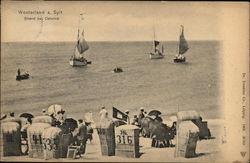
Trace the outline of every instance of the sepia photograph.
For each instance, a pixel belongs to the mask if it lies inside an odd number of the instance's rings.
[[[43,161],[64,162],[210,162],[240,162],[244,163],[249,161],[249,2],[176,2],[154,1],[4,1],[1,4],[1,74],[0,147],[1,161],[12,162],[39,162]]]

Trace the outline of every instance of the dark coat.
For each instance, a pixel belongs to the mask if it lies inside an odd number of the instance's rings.
[[[87,139],[87,126],[83,124],[80,124],[78,129],[77,138],[78,140],[82,141]]]
[[[141,111],[138,116],[138,123],[141,127],[142,120],[145,116]]]

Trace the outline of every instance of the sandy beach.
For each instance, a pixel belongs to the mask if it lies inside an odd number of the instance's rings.
[[[210,130],[212,135],[212,139],[198,141],[197,144],[196,151],[197,157],[191,158],[175,158],[174,155],[175,147],[169,148],[155,148],[151,147],[151,139],[147,138],[140,137],[140,151],[141,155],[140,158],[129,158],[114,156],[102,156],[101,151],[99,137],[96,130],[94,130],[92,145],[88,142],[85,155],[84,153],[81,158],[77,159],[69,159],[65,158],[61,159],[46,160],[46,161],[61,162],[69,161],[72,162],[85,162],[83,161],[92,162],[98,162],[102,161],[107,162],[116,162],[121,160],[128,162],[133,162],[137,161],[142,162],[181,162],[179,161],[186,162],[212,162],[220,160],[220,148],[222,145],[222,137],[223,119],[208,119],[208,126]],[[34,161],[45,161],[44,159],[29,158],[26,154],[26,156],[17,156],[3,157],[0,161],[23,161],[27,162]],[[175,138],[172,142],[175,143]]]

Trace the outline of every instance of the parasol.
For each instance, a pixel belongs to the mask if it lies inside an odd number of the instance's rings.
[[[72,118],[67,118],[66,120],[65,118],[63,125],[66,125],[70,131],[71,132],[75,130],[76,127],[77,129],[78,125],[78,124],[76,120]]]
[[[32,119],[34,116],[32,114],[28,113],[22,113],[19,117],[27,118],[28,119]]]
[[[27,118],[27,119],[31,124],[32,122],[32,120],[31,119],[35,117],[31,114],[29,113],[22,113],[19,117]]]
[[[153,110],[148,113],[149,116],[154,116],[152,115],[156,116],[161,115],[161,112],[158,110]]]

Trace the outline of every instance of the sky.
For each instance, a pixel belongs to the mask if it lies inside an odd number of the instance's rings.
[[[174,41],[178,40],[180,31],[180,25],[184,25],[185,29],[185,36],[187,40],[221,40],[220,21],[221,7],[220,3],[202,2],[151,2],[147,1],[141,2],[126,1],[122,2],[118,2],[106,1],[107,2],[96,1],[54,2],[35,1],[17,2],[19,1],[11,2],[2,2],[1,15],[2,13],[1,40],[5,42],[26,41],[75,41],[77,37],[78,22],[80,13],[84,13],[84,18],[81,27],[84,27],[86,41],[151,41],[153,38],[153,30],[155,27],[156,39],[166,41]],[[52,14],[19,14],[18,10],[31,11],[51,11],[56,10],[63,13],[57,16]],[[59,20],[44,20],[43,23],[39,20],[24,20],[24,16],[31,17],[43,16],[43,18],[48,17],[59,17]]]

